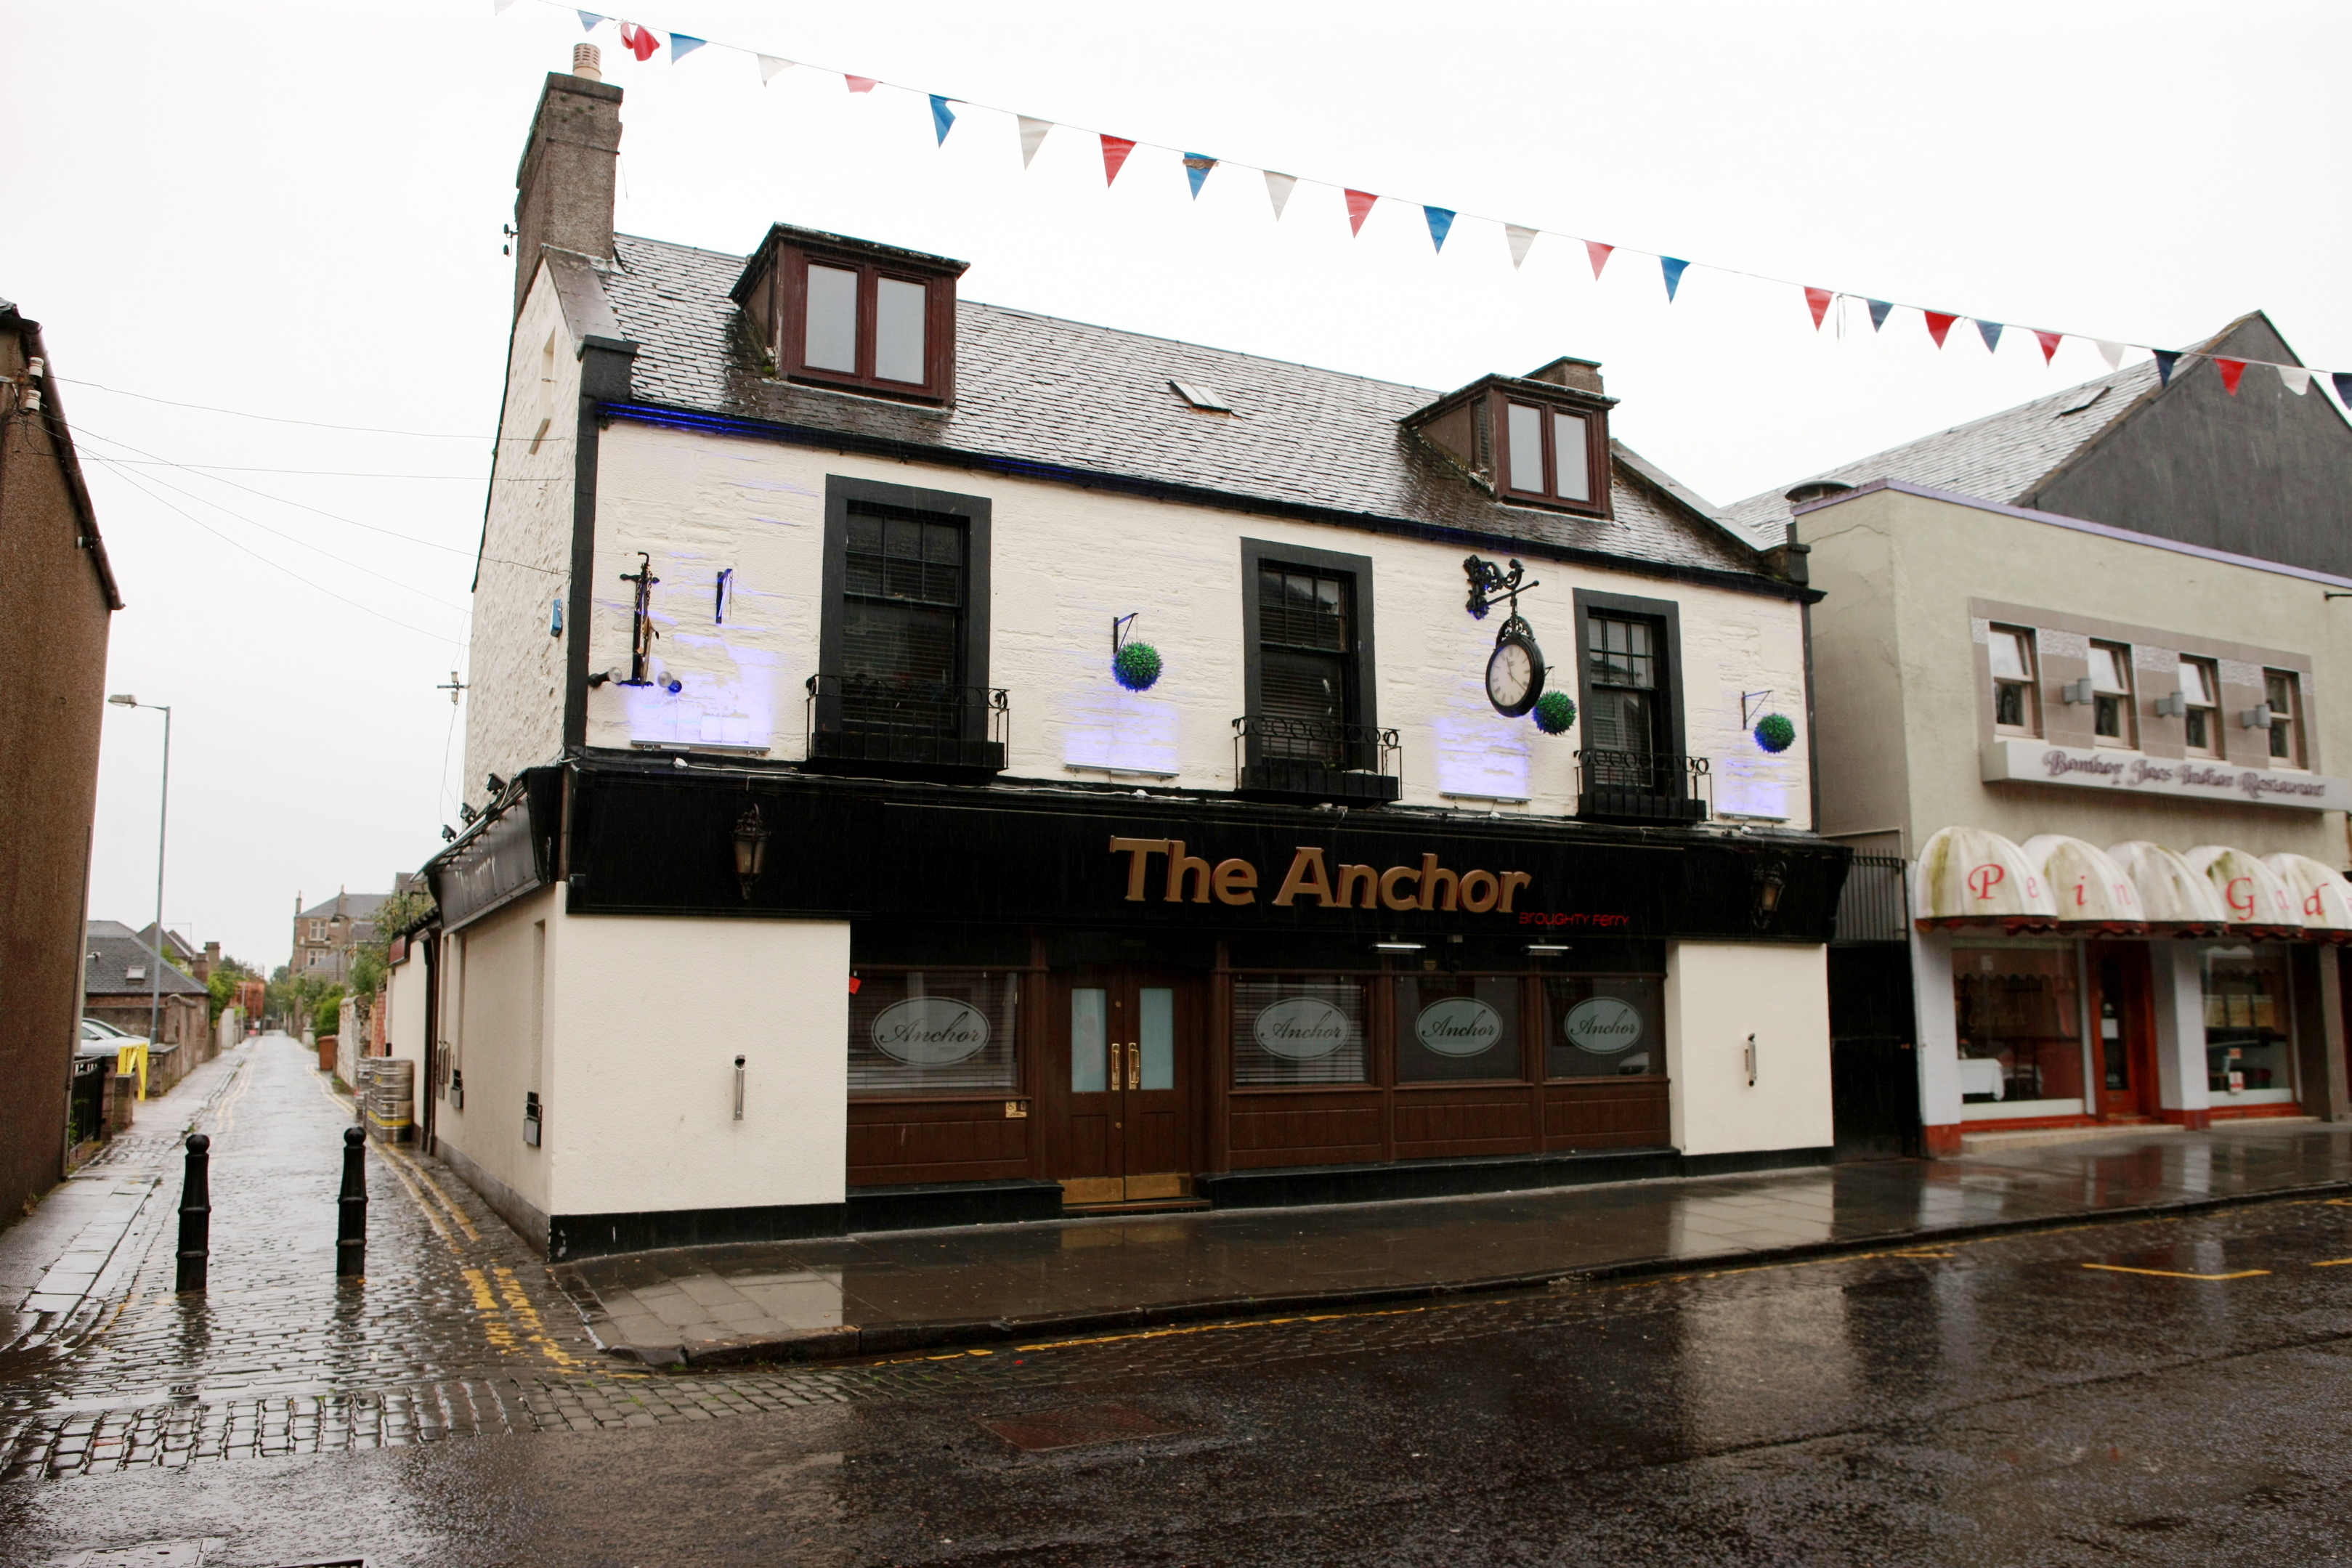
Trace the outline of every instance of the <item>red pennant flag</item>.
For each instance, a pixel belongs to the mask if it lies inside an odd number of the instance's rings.
[[[1957,315],[1923,311],[1927,329],[1939,350],[1944,345],[1947,334],[1952,326],[1958,319]]]
[[[2034,329],[2034,335],[2042,349],[2046,365],[2050,363],[2063,337],[2060,332]]]
[[[641,63],[648,58],[661,47],[659,37],[650,30],[632,23],[623,23],[621,28],[623,42]]]
[[[1351,227],[1351,235],[1360,235],[1362,225],[1378,198],[1374,194],[1347,188],[1344,193]]]
[[[848,91],[855,93],[870,93],[877,84],[877,79],[845,74],[845,82]]]
[[[1099,134],[1105,168],[1107,187],[1114,183],[1127,158],[1136,145],[1135,141],[1105,134]]]
[[[1607,261],[1614,250],[1612,246],[1589,240],[1585,242],[1594,277],[1598,280]]]
[[[1832,291],[1806,286],[1803,291],[1816,330],[1821,329],[1827,308],[1833,298]]]
[[[2229,395],[2236,396],[2246,361],[2218,357],[2213,361],[2219,370]]]

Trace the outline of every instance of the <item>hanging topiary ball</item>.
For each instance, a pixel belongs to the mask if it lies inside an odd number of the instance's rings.
[[[1532,711],[1533,719],[1539,730],[1549,735],[1562,735],[1574,725],[1577,715],[1576,704],[1564,692],[1553,691],[1545,694],[1539,698]]]
[[[1129,640],[1119,647],[1113,660],[1113,674],[1119,684],[1128,689],[1139,692],[1150,689],[1160,678],[1162,669],[1161,657],[1151,644]]]
[[[1789,748],[1796,737],[1796,731],[1792,721],[1785,716],[1774,712],[1762,717],[1754,727],[1753,736],[1759,746],[1768,753],[1778,754]]]

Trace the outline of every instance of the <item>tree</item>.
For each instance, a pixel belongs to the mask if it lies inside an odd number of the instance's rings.
[[[222,1014],[234,1002],[238,984],[261,977],[256,970],[234,957],[224,956],[213,968],[206,983],[210,997],[211,1019],[216,1026]]]
[[[438,909],[429,891],[419,887],[394,894],[379,905],[373,917],[371,933],[355,944],[351,972],[352,995],[371,999],[383,984],[389,967],[389,951],[392,942],[425,925]]]

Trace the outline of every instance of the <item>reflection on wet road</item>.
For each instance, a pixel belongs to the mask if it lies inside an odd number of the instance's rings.
[[[289,1563],[365,1550],[372,1563],[2312,1563],[2341,1559],[2352,1469],[2352,1203],[2293,1200],[2179,1220],[2089,1226],[1840,1259],[1465,1301],[1062,1338],[839,1368],[835,1397],[804,1406],[698,1421],[0,1486],[0,1555],[36,1562],[67,1547],[217,1535],[219,1563]],[[788,1373],[659,1378],[664,1389],[742,1398]]]

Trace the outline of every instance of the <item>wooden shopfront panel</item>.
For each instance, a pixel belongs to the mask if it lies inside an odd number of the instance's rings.
[[[860,965],[851,1005],[846,1180],[853,1186],[1019,1178],[1033,1176],[1037,1154],[1028,1083],[1034,1082],[1035,973],[1028,969]]]

